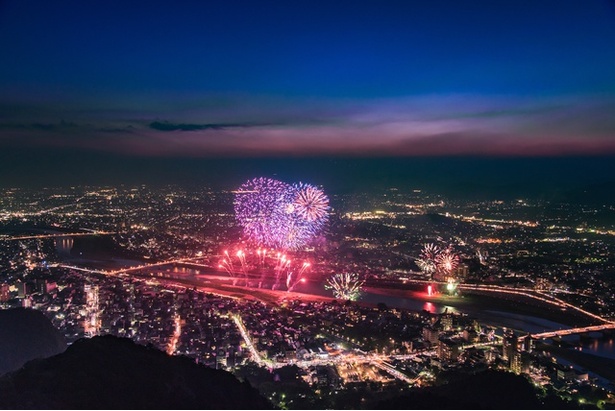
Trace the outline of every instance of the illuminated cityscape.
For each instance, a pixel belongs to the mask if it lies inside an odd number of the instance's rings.
[[[321,1],[86,1],[0,0],[0,271],[0,409],[615,409],[615,3],[611,0]]]
[[[330,194],[332,230],[298,249],[278,251],[255,244],[250,235],[243,232],[233,210],[234,190],[216,191],[205,188],[193,191],[171,186],[154,190],[144,187],[79,187],[37,190],[11,189],[2,191],[2,308],[31,307],[45,314],[70,343],[84,337],[109,334],[156,346],[171,355],[186,355],[201,364],[241,375],[245,367],[256,366],[270,371],[294,365],[299,380],[314,398],[323,398],[323,392],[357,392],[366,399],[376,394],[387,397],[404,389],[434,385],[447,375],[495,368],[524,376],[540,389],[577,402],[600,397],[601,406],[611,403],[613,388],[609,367],[592,368],[569,353],[594,355],[603,350],[612,353],[615,328],[615,301],[610,276],[615,238],[608,227],[577,212],[576,206],[556,204],[554,216],[530,221],[536,209],[551,210],[551,204],[523,199],[476,202],[450,201],[436,194],[393,188],[379,193],[359,194],[374,210],[353,209],[355,194]],[[268,392],[271,401],[292,408],[292,393],[283,400]]]

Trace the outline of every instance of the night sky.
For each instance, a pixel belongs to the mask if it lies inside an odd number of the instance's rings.
[[[2,184],[10,184],[46,168],[58,171],[62,177],[89,165],[99,174],[109,160],[120,177],[130,162],[146,170],[160,160],[173,170],[172,164],[202,164],[226,158],[314,157],[325,158],[401,157],[406,159],[477,157],[484,158],[526,157],[615,156],[615,1],[517,1],[200,1],[56,1],[0,0],[0,139]]]

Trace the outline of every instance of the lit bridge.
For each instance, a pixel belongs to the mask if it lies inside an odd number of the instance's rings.
[[[117,232],[95,231],[91,232],[64,233],[45,234],[35,235],[20,236],[14,237],[0,237],[0,241],[15,241],[19,240],[42,239],[50,238],[67,237],[90,236],[103,235],[113,235]]]
[[[103,270],[93,269],[60,263],[50,264],[50,267],[57,267],[70,269],[89,273],[116,276],[130,272],[149,269],[153,267],[177,264],[190,264],[191,261],[202,259],[204,257],[193,257],[189,258],[175,259],[151,263],[114,270]]]
[[[608,330],[612,330],[615,329],[615,323],[610,322],[605,324],[590,326],[559,330],[558,331],[546,332],[537,334],[533,334],[530,336],[534,339],[543,339],[576,334]]]

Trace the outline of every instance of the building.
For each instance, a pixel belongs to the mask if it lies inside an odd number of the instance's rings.
[[[453,329],[453,315],[451,314],[443,314],[440,318],[440,322],[441,326],[444,331],[449,331]]]
[[[84,329],[85,336],[92,337],[98,335],[100,329],[99,310],[99,303],[98,286],[89,284],[84,284],[84,291],[86,299]]]
[[[462,332],[462,336],[464,340],[470,343],[474,343],[479,341],[479,336],[476,330],[471,328],[465,328]]]
[[[458,282],[462,282],[469,277],[469,268],[467,264],[463,263],[462,263],[458,265],[458,266],[453,272],[453,276]]]
[[[31,294],[32,290],[32,284],[27,282],[23,282],[18,280],[15,285],[17,289],[18,294],[18,298],[24,298]]]
[[[533,340],[530,334],[528,333],[525,337],[522,344],[523,351],[530,353],[533,351]]]
[[[423,339],[427,342],[428,342],[433,345],[437,344],[440,332],[437,328],[429,326],[423,328],[423,333],[422,331]]]
[[[566,367],[558,364],[556,375],[559,380],[572,381],[585,381],[589,380],[588,372],[582,372],[570,367]]]
[[[521,352],[515,350],[509,353],[509,367],[512,372],[518,375],[521,374],[522,370],[522,363]]]
[[[462,344],[459,340],[455,339],[444,338],[439,340],[437,352],[438,357],[443,361],[449,361],[447,362],[457,361],[460,353]]]
[[[36,279],[34,282],[34,292],[40,294],[40,295],[44,295],[48,293],[48,281],[45,279]]]
[[[508,365],[510,365],[510,361],[514,353],[518,351],[518,339],[516,335],[512,329],[508,329],[504,328],[503,331],[503,343],[502,358],[506,361]]]
[[[219,369],[225,369],[227,366],[227,351],[226,353],[224,349],[219,349],[216,356],[216,368]]]
[[[10,298],[10,288],[8,284],[0,284],[0,302],[7,302]]]

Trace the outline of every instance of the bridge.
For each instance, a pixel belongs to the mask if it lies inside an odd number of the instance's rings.
[[[194,260],[202,259],[204,257],[193,257],[191,258],[185,258],[175,259],[153,263],[143,264],[144,265],[134,266],[117,270],[110,272],[110,274],[115,275],[126,273],[134,271],[145,270],[153,267],[160,266],[176,264],[184,264]]]
[[[36,235],[19,236],[15,237],[1,237],[0,241],[16,241],[20,240],[43,239],[51,238],[68,237],[91,236],[102,235],[112,235],[117,234],[116,232],[96,231],[90,232],[63,233],[44,234]]]
[[[130,272],[149,269],[153,267],[176,264],[191,264],[191,261],[202,259],[202,257],[193,257],[191,258],[187,258],[175,259],[145,264],[114,270],[107,270],[93,269],[77,266],[59,263],[50,264],[50,267],[57,267],[70,269],[89,273],[116,276],[121,274],[125,274]]]
[[[576,334],[608,330],[612,330],[615,329],[615,323],[611,322],[603,324],[591,326],[581,327],[569,329],[564,329],[556,331],[540,333],[538,334],[531,334],[532,339],[543,339]]]

